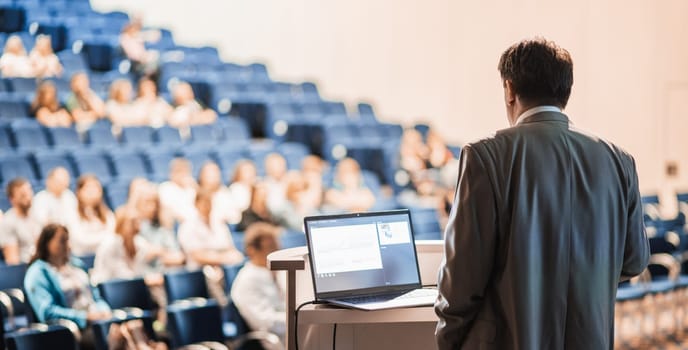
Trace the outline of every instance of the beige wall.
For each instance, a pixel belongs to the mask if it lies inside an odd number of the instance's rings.
[[[467,142],[507,126],[503,108],[501,85],[496,68],[499,55],[510,44],[522,38],[540,35],[553,39],[570,51],[574,59],[575,82],[568,113],[578,126],[611,140],[629,150],[637,159],[643,192],[650,192],[661,179],[665,158],[679,160],[682,182],[688,188],[688,23],[688,2],[681,0],[582,0],[457,1],[365,0],[333,1],[303,0],[193,0],[91,0],[97,10],[122,9],[144,13],[147,24],[170,27],[179,43],[217,45],[225,59],[241,62],[262,61],[268,63],[273,77],[288,80],[315,80],[326,98],[344,100],[352,105],[360,100],[372,100],[383,119],[405,123],[426,120],[439,129],[451,142]]]

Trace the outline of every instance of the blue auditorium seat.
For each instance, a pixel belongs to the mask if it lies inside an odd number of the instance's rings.
[[[171,304],[177,301],[192,298],[203,298],[208,299],[210,296],[207,286],[205,276],[202,270],[197,270],[191,271],[180,269],[181,270],[170,271],[164,274],[164,284],[167,295],[168,303]]]
[[[121,323],[134,320],[140,320],[143,324],[143,329],[150,340],[157,340],[157,337],[153,328],[153,319],[150,312],[143,312],[143,314],[139,315],[128,314],[125,318],[114,318],[109,320],[95,321],[92,326],[93,329],[94,343],[96,350],[108,350],[108,338],[110,327],[113,323]]]
[[[222,177],[223,181],[227,181],[233,177],[236,164],[243,159],[247,159],[246,151],[243,147],[237,148],[231,148],[223,146],[218,148],[216,153],[218,164],[222,170]]]
[[[113,61],[116,55],[116,50],[112,43],[101,41],[93,41],[89,42],[85,42],[82,49],[89,68],[95,71],[109,71],[114,68]]]
[[[301,143],[293,142],[286,142],[281,144],[276,147],[278,152],[286,159],[289,169],[294,170],[300,169],[303,158],[310,154],[308,147]]]
[[[86,132],[86,140],[88,144],[92,147],[97,148],[106,148],[117,147],[119,144],[112,133],[110,126],[106,123],[96,123],[89,128]]]
[[[0,157],[0,178],[4,184],[17,177],[23,177],[30,181],[36,181],[37,177],[28,156],[16,154],[7,154]]]
[[[120,138],[121,144],[129,146],[134,146],[149,147],[153,143],[154,139],[153,135],[155,130],[149,126],[137,126],[135,127],[126,127],[122,128]]]
[[[32,328],[18,331],[6,335],[6,342],[8,350],[35,350],[54,349],[75,350],[78,348],[74,334],[66,327],[58,325],[51,325],[44,328]]]
[[[171,148],[157,147],[154,149],[150,149],[144,152],[143,155],[151,172],[151,177],[158,182],[168,178],[169,170],[169,163],[175,158],[176,154],[175,150]]]
[[[133,279],[115,279],[100,283],[98,287],[100,294],[110,307],[114,309],[123,309],[129,307],[133,307],[149,311],[155,309],[155,304],[148,288],[143,278],[135,278]]]
[[[99,179],[101,183],[105,183],[109,182],[113,175],[111,168],[106,156],[97,150],[80,150],[71,152],[71,157],[76,167],[79,176],[87,174],[93,174]]]
[[[53,148],[69,148],[84,147],[75,128],[70,128],[56,127],[54,128],[47,128],[45,129],[47,133],[50,144]]]
[[[7,125],[2,124],[4,125],[0,125],[0,150],[8,150],[14,147],[12,139],[10,135],[10,132],[7,126]]]
[[[65,71],[65,76],[70,76],[75,73],[81,71],[87,71],[88,67],[86,62],[83,56],[79,53],[75,53],[70,50],[65,50],[57,53]]]
[[[173,304],[167,307],[168,321],[168,330],[171,337],[173,348],[178,348],[186,345],[209,341],[224,343],[224,339],[221,309],[215,300],[208,300],[195,303],[191,302]]]
[[[216,125],[221,128],[223,143],[234,144],[244,144],[251,139],[251,134],[249,128],[247,124],[243,119],[235,117],[223,117],[216,120]]]
[[[113,166],[114,172],[118,178],[125,179],[130,179],[136,177],[148,177],[149,172],[143,159],[139,153],[130,150],[112,149],[109,152],[111,163]]]
[[[414,231],[414,238],[418,240],[437,239],[442,239],[442,229],[439,223],[439,216],[436,209],[432,208],[410,208],[411,214],[411,218]]]
[[[214,151],[211,147],[204,145],[200,145],[202,146],[194,147],[189,146],[180,150],[182,156],[190,161],[193,171],[194,176],[197,176],[201,168],[205,163],[210,161],[217,162],[214,156]]]
[[[179,146],[184,143],[182,139],[178,129],[173,127],[167,126],[162,127],[155,130],[154,137],[155,141],[159,144],[171,146]]]
[[[128,197],[128,193],[130,181],[130,179],[119,179],[115,181],[111,181],[104,185],[104,197],[109,207],[115,209],[126,203]]]
[[[8,81],[12,91],[16,93],[20,93],[31,94],[35,93],[38,84],[36,79],[32,78],[8,78],[7,81]]]
[[[20,7],[4,6],[0,8],[0,32],[4,32],[8,33],[19,32],[23,30],[25,25],[26,19],[26,12],[24,8]]]
[[[25,302],[25,294],[23,284],[24,277],[26,273],[28,265],[24,263],[13,265],[0,265],[0,276],[4,276],[0,280],[0,290],[10,298],[13,314],[11,319],[7,318],[4,323],[0,325],[3,329],[12,330],[28,326],[29,322],[27,315],[29,311]],[[4,305],[0,303],[1,312],[7,314],[6,310],[4,310]]]
[[[28,117],[29,113],[28,107],[29,107],[28,103],[22,100],[11,98],[4,97],[0,102],[0,119],[7,120],[11,120],[17,118],[24,118]]]
[[[222,133],[222,129],[219,125],[213,124],[208,124],[204,125],[195,125],[190,127],[191,141],[195,144],[217,145],[221,141],[223,137]]]
[[[67,46],[67,28],[63,24],[55,23],[49,23],[41,22],[37,27],[33,34],[36,35],[40,34],[49,35],[51,40],[52,47],[55,52],[59,52],[64,50]]]
[[[45,179],[51,170],[57,167],[64,167],[73,177],[76,173],[72,164],[65,153],[61,150],[41,150],[33,153],[33,157],[36,165],[37,165],[38,174],[41,179]]]
[[[372,105],[368,103],[359,103],[357,106],[358,116],[359,114],[359,119],[366,122],[371,121],[377,121],[376,115],[375,113]]]

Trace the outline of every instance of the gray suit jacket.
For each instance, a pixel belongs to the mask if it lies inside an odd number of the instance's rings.
[[[439,349],[612,349],[615,296],[620,277],[640,274],[649,262],[649,246],[645,232],[634,160],[628,153],[608,142],[573,128],[563,113],[543,112],[528,117],[520,125],[500,131],[494,136],[466,146],[462,151],[458,186],[449,222],[445,232],[445,259],[440,269],[438,286],[440,293],[435,309],[440,319],[436,333]]]

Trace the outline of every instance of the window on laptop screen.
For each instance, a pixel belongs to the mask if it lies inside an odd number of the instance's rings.
[[[410,223],[407,213],[371,216],[335,218],[307,222],[310,233],[314,280],[318,294],[362,289],[369,290],[382,287],[420,285],[420,281]]]

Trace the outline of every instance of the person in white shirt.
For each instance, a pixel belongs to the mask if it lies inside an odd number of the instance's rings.
[[[77,206],[77,199],[73,192],[69,189],[70,181],[70,176],[68,171],[62,167],[56,167],[49,172],[46,179],[46,189],[36,194],[31,210],[31,214],[43,227],[49,223],[56,223],[64,226],[68,226],[72,223],[77,220],[78,215]]]
[[[286,308],[284,292],[285,288],[284,279],[267,268],[267,256],[280,248],[277,237],[277,227],[264,223],[256,223],[248,228],[245,235],[245,250],[249,260],[239,272],[233,282],[230,295],[232,300],[249,327],[254,331],[266,331],[276,334],[283,340],[286,332]]]
[[[179,128],[184,136],[188,136],[188,128],[193,125],[209,124],[214,122],[217,118],[217,114],[213,110],[204,108],[196,99],[191,85],[185,82],[179,82],[174,87],[172,92],[175,108],[169,120],[170,125]]]
[[[103,190],[100,182],[94,175],[82,175],[77,181],[76,191],[78,215],[77,220],[70,226],[72,252],[77,256],[95,254],[98,247],[101,242],[114,233],[115,225],[115,219],[113,213],[104,202],[103,197]]]
[[[144,77],[139,80],[138,85],[138,95],[134,102],[135,110],[140,111],[148,117],[148,122],[150,126],[157,128],[161,127],[167,124],[167,122],[171,115],[173,110],[172,106],[164,99],[158,95],[157,86],[153,80]]]
[[[139,235],[147,240],[150,245],[157,247],[163,251],[163,256],[157,261],[156,266],[159,268],[176,268],[183,265],[185,261],[185,257],[180,247],[175,233],[173,220],[163,212],[155,184],[149,183],[148,186],[141,188],[136,200],[134,210],[138,214],[140,222],[140,230]]]
[[[140,277],[144,277],[147,285],[161,287],[163,282],[162,275],[154,269],[155,260],[161,257],[163,250],[148,243],[145,238],[139,236],[139,218],[134,210],[125,210],[117,214],[115,234],[105,238],[99,246],[96,252],[92,277],[92,282],[96,284],[114,279],[128,279]]]
[[[243,159],[236,163],[234,173],[231,179],[230,184],[227,189],[228,197],[231,198],[231,206],[226,209],[229,223],[233,224],[237,224],[241,221],[242,213],[251,205],[251,196],[253,187],[257,182],[257,171],[254,163],[250,160]]]
[[[221,222],[228,223],[231,221],[232,217],[233,201],[227,189],[222,183],[222,176],[221,171],[217,163],[208,160],[201,168],[198,179],[199,190],[208,192],[212,194],[212,204],[213,210],[212,214],[213,219]]]
[[[4,47],[2,56],[0,56],[0,72],[3,77],[35,77],[35,73],[30,59],[26,52],[26,50],[20,37],[16,35],[12,35],[8,37]]]
[[[191,269],[196,269],[206,265],[212,266],[231,265],[239,263],[244,259],[243,254],[237,250],[233,242],[229,229],[225,223],[215,219],[211,216],[212,210],[212,194],[204,191],[199,191],[196,196],[195,203],[198,214],[192,219],[183,222],[178,231],[178,237],[180,245],[187,256],[187,266]]]
[[[0,222],[0,246],[4,257],[5,263],[9,265],[13,264],[26,263],[29,261],[34,252],[36,241],[42,228],[39,222],[29,215],[32,203],[33,191],[30,184],[26,179],[20,177],[12,180],[7,184],[6,191],[12,208],[5,213]]]
[[[143,110],[138,109],[133,102],[133,88],[131,82],[127,79],[117,79],[111,84],[110,89],[109,98],[105,105],[105,113],[112,123],[115,132],[119,133],[123,127],[144,126],[149,124],[148,117]]]
[[[194,206],[197,185],[192,174],[192,166],[190,162],[183,158],[175,158],[170,163],[169,181],[163,182],[158,189],[161,203],[164,209],[169,211],[175,220],[181,223],[194,217],[196,213]]]
[[[63,69],[58,57],[53,51],[50,36],[44,35],[37,35],[34,47],[29,55],[30,60],[33,67],[35,76],[39,78],[58,77],[62,75]]]

